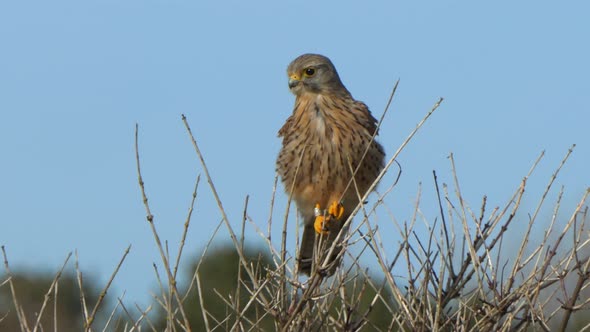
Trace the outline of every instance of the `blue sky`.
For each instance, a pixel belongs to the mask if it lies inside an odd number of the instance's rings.
[[[246,195],[250,195],[249,215],[261,226],[267,222],[274,178],[274,161],[281,143],[275,135],[291,111],[294,97],[288,91],[285,70],[289,62],[302,53],[314,52],[330,56],[352,96],[367,103],[377,117],[381,115],[394,81],[401,79],[395,100],[378,137],[390,156],[440,96],[446,101],[401,155],[402,178],[387,202],[399,221],[409,220],[420,181],[424,184],[424,216],[433,221],[438,210],[433,205],[432,170],[437,170],[442,182],[452,182],[448,154],[454,153],[464,196],[476,207],[485,193],[491,206],[504,204],[542,150],[547,154],[530,183],[525,208],[532,210],[550,176],[572,143],[578,146],[556,183],[565,186],[564,206],[573,207],[589,184],[590,145],[588,141],[590,76],[590,4],[585,1],[497,1],[490,3],[467,1],[377,1],[360,5],[351,1],[215,1],[5,1],[0,6],[0,244],[5,245],[12,267],[55,272],[69,251],[78,250],[81,268],[105,283],[129,243],[133,247],[114,284],[114,295],[126,291],[126,300],[146,303],[156,284],[151,262],[159,262],[159,255],[145,217],[137,182],[134,154],[134,125],[139,123],[141,156],[146,187],[160,236],[176,249],[197,175],[202,171],[179,116],[186,113],[233,226],[238,227]],[[206,185],[202,180],[186,250],[193,255],[203,248],[221,217]],[[286,199],[280,189],[275,217],[282,218]],[[260,242],[252,230],[246,235],[251,244]],[[218,237],[219,243],[228,239],[225,230]]]

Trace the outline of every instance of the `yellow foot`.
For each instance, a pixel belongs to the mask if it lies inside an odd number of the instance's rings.
[[[319,234],[324,234],[324,235],[329,233],[329,225],[332,220],[337,221],[341,219],[344,213],[344,209],[343,205],[335,201],[328,209],[327,214],[322,212],[319,204],[316,204],[314,211],[316,217],[314,223],[314,227],[315,231]]]
[[[328,212],[330,215],[331,216],[338,220],[341,219],[344,213],[344,208],[342,204],[338,202],[334,201],[330,207],[329,206]]]

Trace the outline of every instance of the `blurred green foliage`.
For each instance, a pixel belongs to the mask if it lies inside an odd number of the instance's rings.
[[[59,279],[56,288],[48,294],[48,299],[41,315],[40,323],[41,331],[61,331],[66,332],[83,330],[84,320],[79,288],[74,272],[64,272]],[[13,273],[10,278],[18,303],[25,315],[28,328],[32,330],[36,324],[42,305],[56,275],[40,272],[19,272]],[[7,280],[0,289],[0,331],[21,331],[21,326],[15,308],[13,297],[7,274],[0,277],[0,284]],[[87,302],[91,309],[97,301],[99,292],[92,281],[84,279],[84,291]]]

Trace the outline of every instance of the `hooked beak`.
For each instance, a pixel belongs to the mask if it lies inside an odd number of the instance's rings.
[[[289,79],[288,84],[289,88],[291,89],[295,87],[299,84],[300,81],[298,80]]]
[[[288,85],[290,89],[292,89],[298,85],[301,82],[299,76],[295,74],[294,74],[289,77]]]

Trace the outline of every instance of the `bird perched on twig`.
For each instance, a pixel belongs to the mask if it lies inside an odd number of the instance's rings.
[[[343,225],[377,177],[384,165],[384,151],[381,145],[373,139],[377,129],[377,122],[363,102],[356,101],[342,83],[333,64],[327,57],[316,54],[305,54],[298,57],[288,66],[289,88],[296,98],[293,112],[278,133],[282,139],[282,148],[278,156],[276,166],[287,193],[291,195],[304,221],[303,235],[298,257],[299,271],[309,275],[317,262],[323,259]],[[330,267],[321,272],[331,276],[341,262],[339,250],[335,250],[330,260]],[[322,239],[323,245],[319,246],[314,245],[316,237]]]

